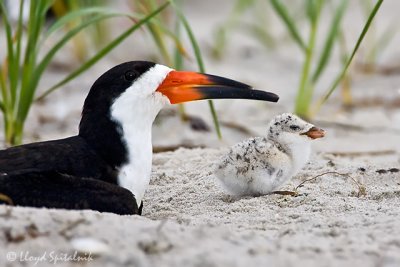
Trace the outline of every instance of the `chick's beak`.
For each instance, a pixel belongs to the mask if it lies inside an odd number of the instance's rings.
[[[276,94],[259,90],[255,90],[250,86],[246,84],[229,79],[217,76],[193,72],[177,71],[171,71],[159,86],[156,91],[161,93],[169,99],[171,104],[175,104],[185,102],[206,99],[253,99],[273,102],[277,102],[279,98]]]
[[[310,128],[307,132],[300,134],[302,135],[306,135],[310,138],[312,139],[316,139],[321,138],[325,136],[325,131],[322,129],[315,127]]]

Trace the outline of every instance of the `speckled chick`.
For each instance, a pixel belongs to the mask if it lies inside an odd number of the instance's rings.
[[[233,146],[227,154],[223,156],[215,168],[214,174],[221,182],[223,186],[230,194],[240,196],[258,196],[271,193],[278,189],[300,170],[308,161],[311,153],[311,141],[324,136],[326,132],[290,113],[285,113],[275,117],[269,124],[266,137],[254,137]]]

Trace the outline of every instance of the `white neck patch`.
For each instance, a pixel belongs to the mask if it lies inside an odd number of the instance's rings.
[[[119,185],[131,191],[135,196],[138,207],[139,207],[150,181],[152,161],[152,141],[151,132],[153,121],[160,110],[165,104],[169,104],[168,98],[155,91],[172,69],[165,66],[156,64],[156,65],[143,74],[123,93],[116,99],[111,108],[111,113],[112,119],[118,122],[122,127],[122,135],[126,144],[128,155],[128,162],[119,169],[118,180]]]

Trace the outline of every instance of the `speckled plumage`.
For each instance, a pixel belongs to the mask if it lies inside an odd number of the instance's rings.
[[[286,113],[281,115],[276,116],[269,124],[266,137],[254,137],[237,144],[232,147],[227,154],[222,157],[219,163],[217,163],[214,171],[215,175],[221,182],[223,186],[230,193],[234,195],[249,195],[256,196],[270,193],[278,189],[302,168],[308,161],[311,151],[310,141],[313,140],[306,134],[312,129],[316,129],[313,125],[302,120],[293,114]]]

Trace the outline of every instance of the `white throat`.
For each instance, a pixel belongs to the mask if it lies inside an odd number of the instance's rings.
[[[293,144],[290,149],[291,151],[289,152],[292,159],[293,165],[292,169],[293,173],[296,173],[306,165],[310,158],[311,152],[311,143],[307,142],[308,143],[301,143]]]
[[[279,138],[278,142],[283,148],[292,160],[292,172],[295,173],[299,171],[309,160],[311,153],[311,142],[306,137],[295,134],[286,133],[282,133],[280,138]]]
[[[119,169],[118,180],[119,185],[129,190],[134,194],[138,207],[139,207],[150,181],[152,161],[152,124],[157,114],[164,105],[169,103],[169,99],[155,91],[172,69],[161,65],[156,65],[142,75],[123,93],[116,99],[111,108],[111,117],[122,126],[122,135],[124,139],[128,154],[128,162]]]

